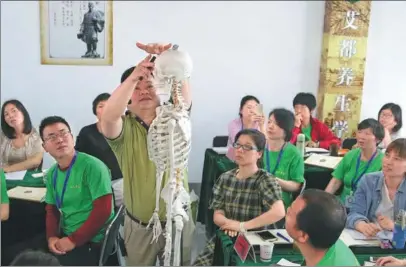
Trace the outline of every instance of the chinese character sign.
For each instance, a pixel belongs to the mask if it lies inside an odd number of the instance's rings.
[[[343,139],[351,136],[356,129],[359,123],[366,56],[366,49],[371,5],[371,1],[326,1],[326,6],[324,30],[324,40],[328,40],[323,43],[321,68],[318,99],[319,104],[318,113],[319,119],[322,119],[337,136]]]
[[[67,64],[112,65],[112,1],[40,1],[41,19],[41,60],[43,64]]]

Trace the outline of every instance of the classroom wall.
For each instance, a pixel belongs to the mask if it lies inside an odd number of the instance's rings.
[[[96,121],[91,111],[91,103],[95,96],[103,92],[111,92],[117,87],[122,72],[142,59],[145,55],[135,47],[135,41],[150,42],[160,41],[177,43],[191,54],[194,61],[194,72],[192,76],[193,102],[192,120],[193,128],[193,147],[189,165],[191,182],[200,182],[205,149],[211,145],[214,136],[227,134],[227,123],[237,116],[240,98],[246,94],[253,94],[262,101],[266,112],[276,107],[291,107],[292,99],[298,91],[317,92],[324,11],[324,2],[247,2],[226,2],[216,1],[202,2],[114,1],[114,66],[56,66],[40,64],[39,7],[38,1],[1,1],[1,103],[10,98],[18,98],[27,106],[36,127],[44,116],[57,115],[65,117],[71,125],[75,134],[84,126]],[[395,101],[406,107],[406,82],[403,78],[406,67],[406,32],[403,28],[406,23],[406,2],[373,1],[372,9],[362,113],[362,117],[375,116],[379,107],[387,101]],[[51,161],[48,155],[43,166],[48,167]]]

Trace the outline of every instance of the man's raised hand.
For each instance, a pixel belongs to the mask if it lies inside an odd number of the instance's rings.
[[[138,48],[139,48],[145,51],[150,54],[158,54],[158,55],[172,47],[172,45],[171,43],[167,44],[151,43],[147,44],[143,44],[139,42],[136,43],[136,44]]]

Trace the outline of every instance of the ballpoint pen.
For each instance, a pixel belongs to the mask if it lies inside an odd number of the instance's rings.
[[[286,237],[280,233],[278,231],[277,236],[283,239],[289,243],[291,243],[291,241]]]

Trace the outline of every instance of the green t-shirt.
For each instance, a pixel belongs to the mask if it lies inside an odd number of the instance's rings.
[[[70,235],[80,228],[88,218],[93,208],[93,201],[105,195],[112,194],[111,179],[111,175],[109,170],[103,162],[96,158],[87,154],[78,152],[76,160],[72,167],[62,204],[62,230],[65,235]],[[53,176],[55,169],[57,170],[56,189],[58,193],[59,197],[61,197],[67,171],[61,171],[55,163],[49,170],[47,176],[47,190],[45,200],[47,204],[56,205],[56,196],[53,184]],[[96,235],[92,238],[91,242],[99,242],[103,240],[106,228],[102,227]],[[110,222],[114,215],[114,208],[112,208],[111,214],[109,218],[106,222],[106,226]],[[112,202],[112,207],[114,206]]]
[[[280,161],[279,165],[274,175],[276,177],[288,181],[293,181],[299,183],[304,183],[304,161],[300,154],[298,150],[294,145],[290,143],[286,143],[283,154]],[[273,171],[277,163],[277,160],[279,155],[279,151],[269,151],[267,148],[264,153],[263,159],[264,169],[272,174]],[[282,196],[285,208],[288,208],[291,204],[293,202],[292,193],[290,192],[283,191]]]
[[[129,114],[122,117],[123,121],[123,128],[120,136],[113,140],[107,140],[117,158],[120,168],[123,174],[124,188],[124,202],[127,210],[135,217],[145,223],[148,223],[155,209],[156,187],[156,168],[154,163],[149,159],[147,145],[147,129],[144,123],[138,120],[133,115]],[[164,200],[160,198],[159,216],[162,221],[166,221],[166,206]],[[162,182],[161,189],[165,186],[168,181],[168,172],[165,172]],[[188,192],[188,179],[187,172],[185,169],[184,182],[184,187]]]
[[[7,192],[6,180],[4,171],[2,170],[4,169],[0,169],[1,183],[1,204],[9,204],[9,200]]]
[[[301,131],[305,136],[305,141],[310,141],[312,140],[311,135],[312,127],[310,123],[309,126],[305,127],[307,128],[302,128]]]
[[[361,160],[359,168],[358,173],[356,173],[357,158],[361,155],[361,150],[359,147],[348,152],[341,161],[334,171],[332,175],[335,178],[343,182],[344,184],[344,188],[340,196],[340,199],[344,205],[346,202],[346,198],[352,194],[352,181],[357,177],[364,172],[368,161]],[[382,161],[384,154],[381,152],[379,150],[366,171],[365,174],[373,172],[380,171],[382,167]],[[360,179],[357,183],[359,184]]]
[[[360,266],[360,265],[357,259],[351,250],[340,240],[338,240],[333,246],[328,249],[326,253],[322,259],[316,266]]]

